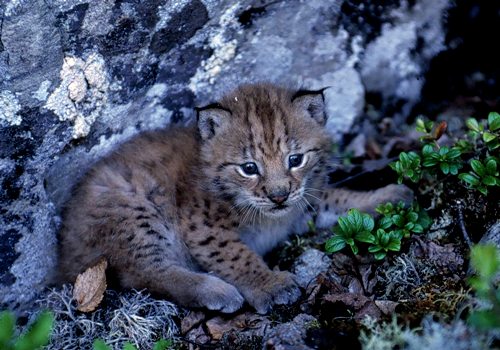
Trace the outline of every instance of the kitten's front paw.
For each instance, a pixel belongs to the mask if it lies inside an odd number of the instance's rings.
[[[245,295],[248,302],[255,308],[258,313],[263,314],[267,313],[271,308],[273,304],[287,304],[295,302],[301,295],[301,292],[291,273],[283,271],[278,272],[273,272],[272,278],[258,289],[253,290]]]
[[[198,298],[201,305],[199,306],[205,307],[210,310],[220,311],[224,313],[232,313],[240,309],[244,301],[244,299],[235,287],[214,276],[207,276],[207,279],[200,291]]]
[[[414,199],[414,194],[412,190],[406,186],[402,185],[391,184],[379,189],[376,191],[378,199],[379,204],[388,202],[397,203],[401,201],[407,206],[411,205]]]

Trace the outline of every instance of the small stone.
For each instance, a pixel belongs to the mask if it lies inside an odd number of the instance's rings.
[[[306,314],[299,314],[290,322],[280,324],[271,330],[265,337],[263,342],[264,348],[277,349],[311,349],[305,343],[304,339],[307,337],[307,330],[311,324],[318,321],[313,316]]]
[[[314,280],[320,273],[327,271],[331,263],[331,259],[324,253],[318,250],[314,249],[310,249],[303,253],[296,261],[294,265],[292,270],[295,274],[297,283],[303,288],[306,288],[310,282]]]

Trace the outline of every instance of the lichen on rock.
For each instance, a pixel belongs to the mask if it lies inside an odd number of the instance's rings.
[[[109,86],[109,81],[107,75],[104,58],[97,53],[91,53],[86,60],[73,56],[69,56],[65,57],[60,74],[61,80],[60,84],[48,98],[45,107],[53,111],[59,118],[62,121],[68,120],[73,121],[73,130],[72,135],[74,139],[80,138],[88,135],[92,124],[96,121],[107,102],[107,94]]]
[[[22,120],[18,113],[20,110],[22,108],[14,94],[11,91],[5,90],[0,92],[0,126],[7,126],[20,125]]]

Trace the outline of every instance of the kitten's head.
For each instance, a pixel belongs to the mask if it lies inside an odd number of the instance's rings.
[[[331,140],[324,128],[326,121],[322,91],[301,91],[295,92],[268,84],[245,85],[224,97],[221,101],[198,110],[198,127],[201,140],[201,156],[207,189],[214,192],[220,197],[231,201],[236,210],[247,219],[264,216],[273,218],[282,217],[296,209],[305,210],[313,199],[320,196],[318,189],[323,183],[325,159],[331,146]]]

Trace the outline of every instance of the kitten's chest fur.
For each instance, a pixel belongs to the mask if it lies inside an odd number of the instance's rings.
[[[264,255],[286,239],[291,233],[296,233],[298,234],[307,231],[307,221],[311,219],[311,215],[298,210],[295,210],[287,216],[278,220],[267,220],[260,218],[256,218],[252,223],[242,224],[239,228],[239,234],[243,242],[260,255]]]

